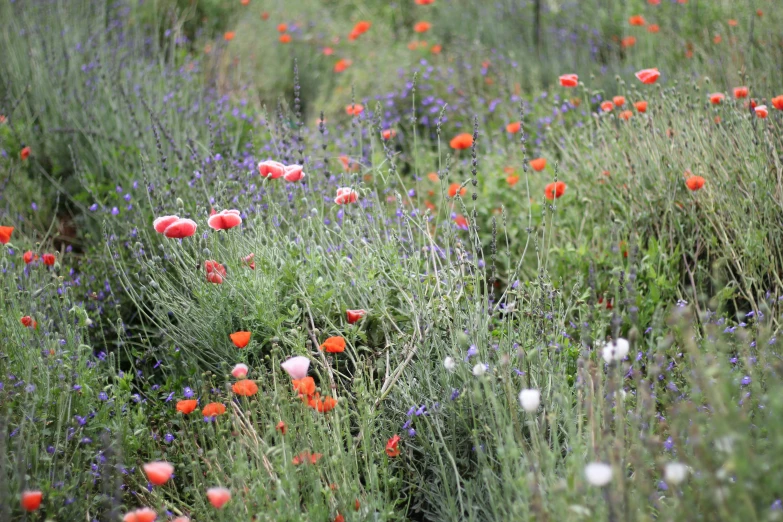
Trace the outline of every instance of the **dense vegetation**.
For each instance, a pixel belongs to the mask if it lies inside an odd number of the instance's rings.
[[[783,364],[779,340],[783,299],[783,14],[776,0],[547,0],[350,2],[346,0],[54,1],[0,2],[0,520],[308,520],[778,520],[782,517],[783,443]]]

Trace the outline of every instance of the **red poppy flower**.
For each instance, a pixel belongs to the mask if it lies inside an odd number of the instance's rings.
[[[262,12],[261,15],[262,20],[266,20],[265,21],[269,19],[270,15],[268,12]]]
[[[261,177],[275,179],[282,177],[285,173],[285,166],[281,163],[276,161],[270,160],[259,162],[258,167],[259,173]]]
[[[775,97],[771,99],[771,103],[772,105],[775,109],[783,111],[783,95],[781,95]]]
[[[614,104],[610,101],[605,101],[600,104],[601,111],[606,112],[610,112],[614,109]]]
[[[234,39],[236,33],[232,31],[230,31],[224,33],[224,40],[226,41],[230,41]]]
[[[520,176],[515,174],[513,174],[506,177],[506,181],[509,186],[513,186],[517,184],[520,180]]]
[[[292,39],[291,35],[289,34],[283,34],[279,36],[279,42],[285,44],[290,43]]]
[[[507,124],[506,129],[507,132],[513,134],[518,133],[521,129],[521,122],[514,122]]]
[[[333,522],[345,522],[345,519],[343,515],[338,512]]]
[[[415,2],[417,5],[421,5],[421,6],[434,4],[435,0],[415,0]]]
[[[287,165],[286,168],[285,174],[283,177],[284,180],[288,182],[297,182],[307,177],[303,171],[303,166],[299,165]]]
[[[258,387],[256,383],[251,380],[246,379],[237,382],[232,385],[232,390],[235,394],[243,396],[251,396],[255,395],[258,391]]]
[[[621,96],[614,96],[612,100],[615,106],[620,107],[624,106],[626,102],[626,101],[625,97]]]
[[[578,84],[578,75],[574,74],[568,74],[559,76],[559,82],[561,86],[569,88],[576,87]]]
[[[246,347],[248,345],[251,338],[251,332],[247,331],[238,331],[230,334],[230,338],[232,342],[236,347],[241,349]]]
[[[719,35],[715,35],[713,39],[714,44],[718,44],[722,42],[722,37]]]
[[[545,197],[549,200],[553,200],[561,197],[564,193],[566,189],[566,184],[560,180],[556,182],[550,183],[545,187]]]
[[[181,400],[177,402],[176,406],[176,410],[186,415],[192,413],[196,409],[198,405],[198,401],[193,399],[188,399],[186,400]]]
[[[167,462],[151,462],[143,465],[143,469],[146,476],[150,483],[157,486],[160,486],[166,483],[171,477],[174,471],[174,466]]]
[[[424,33],[430,30],[432,25],[428,22],[424,21],[419,21],[421,22],[417,22],[414,26],[414,31],[417,33]]]
[[[334,72],[339,73],[343,72],[352,64],[351,60],[344,59],[340,59],[335,63],[334,68]]]
[[[349,324],[354,324],[360,320],[360,319],[366,315],[367,311],[363,309],[349,310],[346,310],[346,314]]]
[[[756,115],[757,116],[762,119],[767,117],[768,115],[768,110],[766,106],[764,105],[760,105],[753,108]]]
[[[316,387],[313,377],[306,376],[300,379],[293,379],[292,382],[293,390],[298,393],[300,397],[309,397],[315,393]]]
[[[395,435],[388,440],[385,449],[386,454],[390,457],[395,457],[399,456],[400,452],[398,445],[401,439],[400,439],[399,435]]]
[[[41,491],[33,490],[27,490],[22,493],[21,500],[21,504],[22,508],[26,511],[31,512],[38,510],[43,499],[43,495]]]
[[[742,86],[740,87],[735,87],[733,90],[733,94],[736,99],[745,98],[748,96],[749,90],[747,86]]]
[[[644,69],[639,71],[634,74],[643,84],[653,84],[657,81],[660,76],[660,73],[657,68],[652,68],[650,69]]]
[[[315,393],[312,397],[308,399],[308,406],[314,409],[320,413],[326,413],[332,410],[337,404],[337,400],[331,397],[327,396],[322,399],[319,393]]]
[[[337,189],[337,194],[335,199],[335,203],[339,205],[351,203],[355,203],[358,199],[358,193],[354,190],[348,187],[342,187]]]
[[[712,104],[715,105],[722,103],[726,96],[722,93],[714,93],[709,95],[709,99]]]
[[[628,121],[633,116],[633,112],[629,110],[625,110],[625,111],[620,112],[619,117],[624,120]]]
[[[33,329],[37,329],[37,321],[36,321],[30,316],[23,316],[20,320],[21,324],[26,327],[33,327]]]
[[[468,230],[469,228],[469,224],[467,220],[464,216],[460,215],[457,215],[454,219],[456,226],[460,229],[464,230]]]
[[[123,518],[123,522],[154,522],[157,517],[157,513],[150,508],[146,507],[135,510],[129,512],[125,514]]]
[[[355,33],[357,36],[363,34],[369,30],[372,24],[368,21],[358,21],[355,25],[351,33]]]
[[[431,53],[436,55],[441,53],[442,49],[442,46],[439,44],[435,44],[430,48]]]
[[[626,36],[628,37],[624,37],[621,41],[621,47],[624,48],[628,48],[634,46],[636,43],[636,38],[633,36]]]
[[[451,139],[450,144],[451,148],[458,150],[463,150],[472,147],[473,143],[473,138],[472,134],[468,133],[462,133],[457,135]]]
[[[633,26],[642,26],[646,25],[646,22],[642,15],[634,15],[629,18],[629,24]]]
[[[278,32],[283,33],[285,33],[286,32],[288,28],[287,24],[283,23],[279,23],[277,27]]]
[[[647,101],[638,101],[634,103],[634,105],[637,111],[641,113],[645,113],[647,109],[648,103]]]
[[[727,22],[729,26],[736,27],[738,24],[737,20],[733,19],[729,19]]]
[[[226,275],[226,271],[225,267],[221,264],[215,261],[211,260],[206,260],[205,265],[206,277],[208,282],[216,284],[222,284],[223,279]]]
[[[299,454],[293,457],[292,461],[293,465],[299,465],[303,463],[308,463],[315,465],[317,462],[323,455],[319,453],[312,453],[309,451],[304,451]]]
[[[547,162],[545,158],[535,158],[537,159],[530,160],[529,164],[534,171],[540,171],[544,170],[547,164]]]
[[[330,56],[333,55],[334,51],[333,48],[329,47],[324,47],[322,50],[322,54],[326,56]]]
[[[213,402],[208,404],[202,408],[202,415],[205,417],[213,417],[221,415],[225,413],[226,409],[225,405],[219,403]]]
[[[208,222],[209,227],[215,230],[227,230],[236,227],[242,223],[242,219],[240,215],[240,211],[235,209],[231,209],[229,210],[224,210],[209,217]]]
[[[705,183],[705,179],[701,176],[691,175],[686,180],[686,185],[689,190],[694,191],[698,191],[703,187]]]
[[[31,148],[28,146],[26,146],[21,149],[20,154],[20,158],[23,160],[27,160],[29,157],[31,153]]]
[[[287,426],[281,419],[276,426],[276,430],[280,432],[282,435],[286,435],[287,431]]]
[[[398,135],[397,134],[396,130],[392,129],[386,129],[381,131],[381,137],[385,140],[389,140],[394,138]]]
[[[231,492],[227,488],[219,487],[214,487],[207,490],[206,495],[211,505],[217,509],[222,508],[226,503],[230,501],[231,497]]]
[[[360,115],[363,111],[365,107],[361,104],[356,103],[358,104],[349,105],[345,107],[345,112],[349,115],[356,116]]]
[[[657,33],[659,33],[660,29],[659,25],[655,24],[651,24],[647,27],[647,31],[654,34]]]
[[[359,511],[361,506],[359,500],[357,499],[355,499],[355,503],[354,506],[356,511]]]
[[[448,194],[450,198],[455,198],[458,192],[461,197],[464,197],[467,193],[467,187],[461,187],[461,183],[453,183],[449,185]]]
[[[249,5],[250,1],[251,0],[241,0],[241,4],[244,6],[245,6]]]
[[[243,263],[247,265],[250,269],[255,270],[254,256],[254,252],[242,258],[243,262]]]
[[[320,349],[325,351],[329,353],[340,353],[344,352],[346,346],[346,342],[344,338],[340,336],[333,336],[328,338],[320,345]]]
[[[177,219],[167,226],[163,232],[166,237],[169,238],[181,239],[192,236],[196,231],[197,225],[193,220],[176,218]]]
[[[38,257],[34,255],[32,251],[26,251],[23,255],[23,260],[25,264],[29,264],[37,258]]]
[[[0,226],[0,244],[6,244],[10,242],[11,235],[14,230],[14,227],[6,226]]]

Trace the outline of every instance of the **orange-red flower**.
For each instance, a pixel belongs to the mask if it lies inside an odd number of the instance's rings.
[[[634,105],[637,111],[641,113],[645,113],[647,109],[648,103],[647,101],[638,101],[634,103]]]
[[[43,495],[41,491],[33,490],[27,490],[22,493],[21,500],[21,504],[22,508],[26,511],[31,512],[38,510],[43,499]]]
[[[635,73],[635,76],[644,84],[653,84],[657,81],[660,76],[660,73],[657,68],[652,68],[648,69],[643,69]]]
[[[610,101],[605,101],[600,104],[601,111],[606,112],[611,112],[614,108],[614,104]]]
[[[292,462],[294,465],[298,465],[309,462],[311,464],[315,465],[317,462],[323,455],[319,453],[312,453],[309,451],[304,451],[299,454],[293,457]]]
[[[439,180],[438,174],[435,172],[431,172],[427,174],[428,179],[432,182],[436,184]],[[782,99],[783,97],[783,96],[781,97]]]
[[[31,316],[23,316],[20,320],[21,324],[26,327],[33,327],[33,329],[37,329],[38,324],[37,323]]]
[[[435,0],[415,0],[415,4],[423,6],[424,5],[429,5],[434,4]]]
[[[237,331],[237,332],[230,334],[230,338],[233,343],[236,347],[241,349],[246,347],[249,343],[252,334],[248,331]]]
[[[359,115],[363,112],[364,108],[363,104],[356,103],[355,104],[346,106],[345,109],[346,114],[354,116],[358,116]]]
[[[315,393],[316,387],[314,379],[311,377],[307,376],[300,379],[293,379],[292,382],[293,390],[298,393],[300,397],[310,397]]]
[[[534,171],[541,171],[545,169],[547,164],[547,162],[545,158],[535,158],[537,159],[530,160],[529,164]]]
[[[451,183],[448,190],[449,197],[454,198],[459,193],[460,196],[463,197],[467,194],[467,187],[461,187],[461,183]]]
[[[14,227],[6,226],[0,226],[0,243],[5,244],[9,243],[12,234],[14,230]]]
[[[352,62],[351,60],[346,59],[342,58],[344,59],[339,59],[335,64],[333,69],[335,73],[340,73],[344,72],[347,68],[351,66]]]
[[[628,48],[634,46],[636,43],[636,37],[632,36],[626,36],[628,37],[624,37],[621,41],[621,46],[624,48]]]
[[[633,26],[642,26],[646,25],[646,22],[643,16],[639,15],[634,15],[629,18],[629,24]]]
[[[262,12],[261,15],[262,20],[266,20],[265,21],[269,19],[270,15],[268,12]]]
[[[689,190],[693,191],[697,191],[701,189],[705,184],[705,180],[702,176],[690,175],[686,180],[686,185]]]
[[[287,431],[287,425],[281,419],[276,426],[276,430],[280,432],[282,435],[286,435]]]
[[[430,50],[432,54],[437,55],[441,53],[442,49],[442,45],[438,44],[434,44],[431,48]]]
[[[570,88],[578,86],[578,75],[574,74],[566,74],[559,77],[559,82],[561,86]]]
[[[320,349],[329,353],[340,353],[344,352],[346,346],[346,342],[344,338],[340,336],[333,336],[328,338],[320,345]]]
[[[473,138],[472,134],[468,133],[460,133],[450,140],[450,144],[451,148],[458,150],[463,150],[472,147],[473,143]]]
[[[521,122],[513,122],[506,125],[506,131],[509,133],[513,134],[518,133],[521,129]]]
[[[31,154],[31,150],[29,146],[26,146],[21,149],[20,154],[20,158],[23,160],[27,160]]]
[[[208,404],[202,408],[202,415],[205,417],[212,417],[224,414],[226,411],[226,406],[220,403],[213,402]]]
[[[768,110],[766,106],[764,105],[760,105],[753,108],[753,109],[757,117],[762,118],[762,119],[767,117],[768,115]]]
[[[463,230],[468,230],[469,228],[469,224],[466,217],[462,215],[457,215],[454,219],[454,221],[458,228],[459,228]]]
[[[157,486],[160,486],[166,483],[171,477],[173,475],[174,469],[173,465],[167,462],[162,462],[151,462],[143,465],[143,469],[146,476],[150,483]]]
[[[659,25],[655,24],[651,24],[647,27],[647,31],[654,34],[657,33],[659,33],[660,29]]]
[[[206,260],[205,265],[206,277],[208,282],[216,284],[222,284],[223,279],[226,275],[226,271],[225,267],[221,264],[213,260]],[[167,231],[171,229],[173,225],[166,229]]]
[[[709,95],[709,99],[712,104],[716,105],[722,103],[726,96],[722,93],[713,93]]]
[[[721,35],[715,35],[713,39],[714,44],[719,44],[722,42],[722,38]]]
[[[29,264],[35,260],[36,260],[38,256],[36,255],[31,251],[26,251],[23,255],[23,260],[25,264]]]
[[[356,310],[347,309],[346,312],[347,320],[349,324],[354,324],[357,322],[367,314],[367,311],[363,309],[354,309]]]
[[[283,33],[285,33],[288,29],[288,28],[287,24],[283,23],[279,23],[277,27],[278,32]]]
[[[381,137],[385,140],[389,140],[394,138],[398,135],[397,134],[396,130],[392,129],[383,129],[381,133]]]
[[[154,522],[157,517],[157,513],[150,508],[146,507],[131,511],[125,514],[123,518],[123,522]]]
[[[236,33],[233,31],[229,31],[224,33],[224,40],[227,41],[232,41],[235,37]]]
[[[208,489],[206,493],[208,499],[211,505],[217,509],[222,508],[226,503],[230,501],[231,497],[231,492],[227,488],[219,487],[214,487]]]
[[[625,111],[620,112],[619,117],[624,120],[628,120],[633,116],[633,112],[629,110],[625,110]]]
[[[431,23],[424,21],[419,21],[421,22],[417,22],[414,26],[414,31],[418,33],[423,33],[429,31],[431,28]]]
[[[196,409],[198,405],[198,401],[194,399],[188,399],[186,400],[181,400],[177,402],[176,406],[176,410],[186,415],[192,413]]]
[[[329,47],[324,47],[322,50],[322,54],[326,56],[330,56],[335,53],[334,52],[333,48]]]
[[[733,19],[729,19],[727,23],[728,23],[729,26],[736,27],[738,24],[737,20]]]
[[[258,391],[258,387],[254,381],[248,379],[244,379],[233,384],[232,390],[235,394],[248,397],[255,395]]]
[[[613,97],[612,101],[617,107],[621,107],[625,105],[626,101],[625,97],[621,96],[617,96]]]
[[[56,260],[55,256],[53,254],[47,253],[42,254],[42,258],[44,265],[48,266],[52,266],[55,264]]]
[[[561,181],[557,181],[548,184],[545,188],[545,197],[549,200],[553,200],[561,197],[564,193],[566,189],[566,184]]]
[[[331,397],[327,396],[322,399],[319,393],[315,393],[312,397],[308,399],[308,406],[312,408],[321,413],[326,413],[332,410],[337,404],[337,400]]]
[[[354,34],[358,37],[359,35],[363,34],[369,30],[371,26],[371,22],[364,20],[366,21],[360,21],[356,23],[351,33]]]
[[[395,457],[399,456],[400,452],[398,445],[401,439],[400,439],[399,435],[395,435],[388,440],[386,444],[385,450],[386,454],[390,457]]]
[[[772,105],[775,109],[783,111],[783,95],[779,95],[771,99],[771,103]]]
[[[292,39],[291,35],[286,33],[279,36],[279,42],[285,44],[290,43]]]
[[[506,177],[506,182],[507,182],[509,186],[513,186],[517,184],[520,180],[520,176],[515,174],[513,174]]]
[[[742,98],[746,98],[748,95],[749,90],[747,86],[742,86],[740,87],[736,87],[733,89],[733,93],[734,97],[738,99]]]
[[[343,515],[338,512],[336,516],[333,521],[334,522],[345,522],[345,519]]]

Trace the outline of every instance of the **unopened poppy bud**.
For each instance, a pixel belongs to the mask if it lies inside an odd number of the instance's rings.
[[[204,248],[202,252],[207,256],[211,255],[211,252],[209,248]]]
[[[176,203],[179,208],[184,208],[184,202],[181,198],[177,197],[176,199]]]

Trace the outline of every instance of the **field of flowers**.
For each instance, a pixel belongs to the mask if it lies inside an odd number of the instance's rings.
[[[783,520],[783,195],[783,12],[779,0],[374,0],[4,0],[0,10],[0,521],[483,521],[570,520],[648,521]]]

